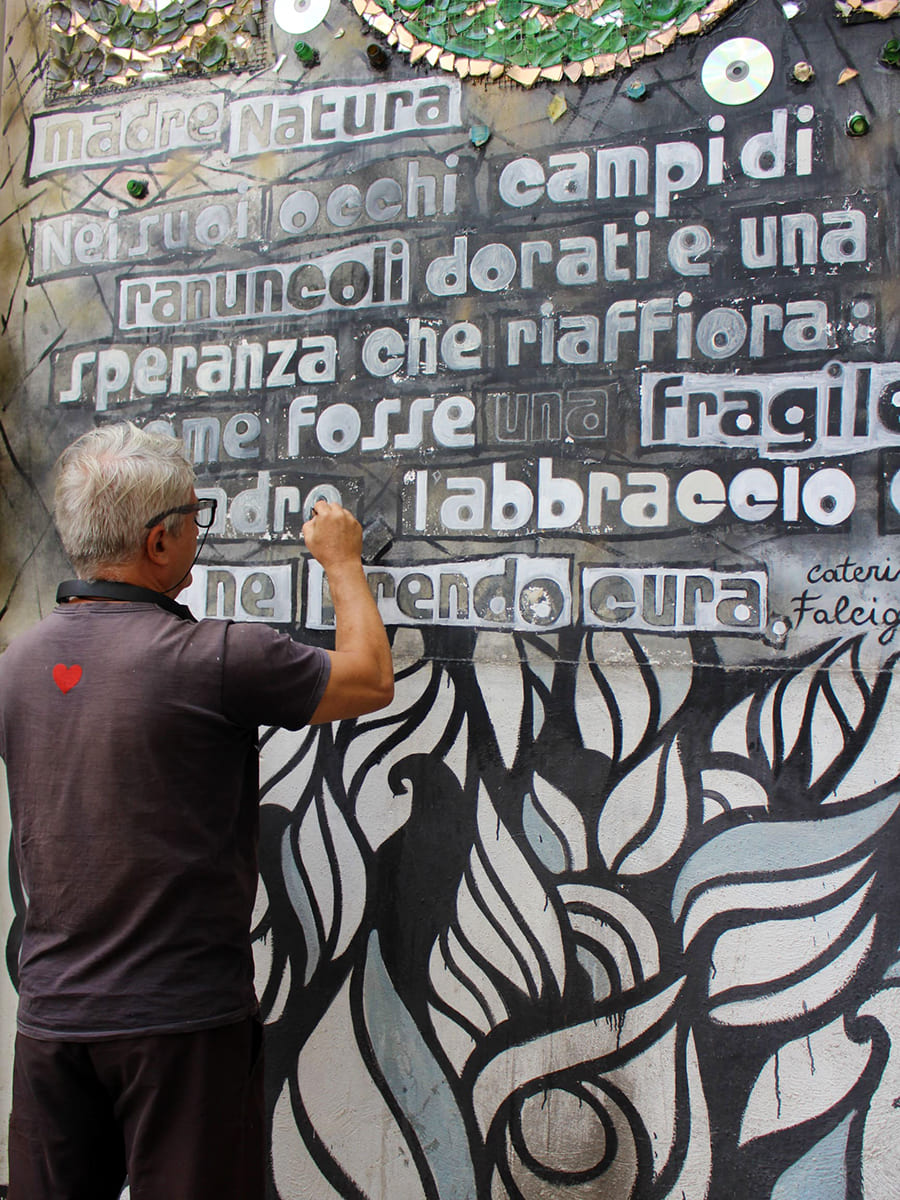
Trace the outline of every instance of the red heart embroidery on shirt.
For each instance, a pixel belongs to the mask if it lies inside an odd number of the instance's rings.
[[[54,681],[64,695],[72,690],[78,683],[82,676],[82,667],[76,663],[69,667],[61,663],[57,663],[53,668],[52,674]]]

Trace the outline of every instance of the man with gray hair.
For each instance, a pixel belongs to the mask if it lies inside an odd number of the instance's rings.
[[[116,1200],[127,1176],[133,1200],[262,1200],[266,1150],[259,1025],[250,943],[250,922],[257,884],[258,779],[257,730],[260,724],[295,728],[371,713],[394,695],[390,646],[361,565],[361,526],[341,505],[320,501],[302,528],[306,546],[326,572],[335,612],[335,651],[307,647],[264,625],[195,619],[174,597],[190,583],[200,528],[212,525],[216,502],[196,498],[193,471],[176,439],[116,423],[78,438],[61,456],[56,494],[56,525],[79,578],[60,586],[57,609],[14,642],[0,659],[0,755],[6,761],[16,861],[26,901],[18,968],[19,1003],[10,1131],[10,1200]]]

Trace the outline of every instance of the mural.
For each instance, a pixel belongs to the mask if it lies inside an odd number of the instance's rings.
[[[16,1],[8,10],[3,105],[2,528],[0,629],[5,641],[44,612],[67,569],[49,522],[50,472],[58,450],[91,424],[126,418],[179,434],[219,515],[186,599],[198,616],[268,622],[327,646],[334,623],[327,583],[304,551],[299,528],[318,496],[341,500],[364,522],[368,577],[395,644],[397,696],[384,713],[300,734],[263,730],[261,880],[254,927],[257,985],[267,1025],[272,1200],[808,1200],[891,1200],[900,1163],[900,930],[895,863],[900,846],[900,700],[894,675],[900,624],[900,342],[894,202],[900,91],[889,48],[898,4],[831,3],[359,5],[313,0],[222,6],[54,6],[45,21]],[[14,985],[19,925],[11,916],[6,961]]]
[[[478,661],[476,635],[438,635],[402,674],[392,712],[377,720],[317,733],[298,749],[282,732],[270,733],[266,751],[264,901],[256,934],[273,1055],[284,1068],[271,1081],[275,1129],[298,1128],[303,1144],[275,1138],[274,1177],[282,1195],[401,1195],[474,1197],[889,1196],[895,1184],[879,1172],[895,1153],[883,1140],[896,1107],[897,936],[888,915],[896,906],[897,766],[882,740],[897,736],[893,657],[870,672],[862,638],[830,643],[785,668],[723,672],[713,639],[697,636],[677,667],[653,668],[650,647],[631,634],[617,635],[615,671],[599,662],[597,636],[508,635],[521,686],[515,708]],[[328,1068],[336,1045],[342,1046],[340,1075]],[[391,794],[395,803],[373,810],[373,797]]]

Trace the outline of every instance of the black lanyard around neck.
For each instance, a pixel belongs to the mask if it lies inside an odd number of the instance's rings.
[[[61,583],[57,589],[56,598],[57,603],[65,603],[72,599],[92,599],[152,603],[180,618],[196,623],[196,619],[189,609],[165,594],[135,585],[116,581],[98,580],[93,581],[69,580]]]

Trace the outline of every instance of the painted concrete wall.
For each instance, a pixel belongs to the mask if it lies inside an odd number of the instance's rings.
[[[371,528],[370,580],[393,632],[399,684],[389,711],[301,736],[264,730],[261,884],[255,933],[258,989],[268,1026],[273,1198],[327,1200],[701,1200],[891,1200],[900,1168],[900,928],[898,886],[900,696],[893,675],[900,622],[900,347],[896,280],[898,75],[878,57],[900,20],[840,22],[830,4],[751,0],[640,55],[553,70],[531,89],[452,51],[399,53],[378,73],[366,55],[377,34],[337,0],[307,37],[321,61],[303,68],[288,34],[264,13],[255,70],[68,94],[52,79],[49,22],[15,0],[7,14],[3,95],[1,633],[5,640],[45,613],[67,568],[50,523],[51,465],[62,446],[94,423],[127,418],[185,436],[202,484],[223,512],[189,597],[197,615],[266,621],[328,645],[329,598],[298,537],[304,508],[318,493],[339,496]],[[10,1042],[15,994],[0,983],[3,1046]],[[3,918],[15,977],[15,877]],[[847,136],[854,111],[871,123],[867,136]],[[816,69],[804,84],[792,72],[801,59]]]

